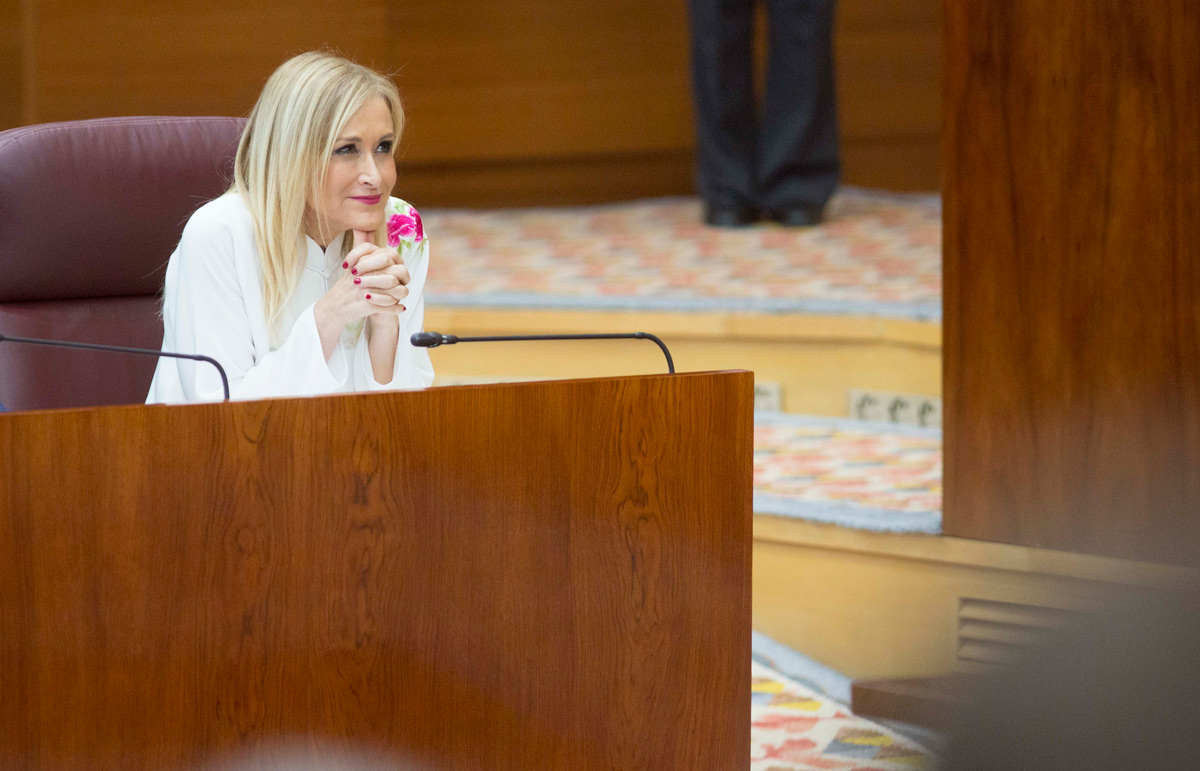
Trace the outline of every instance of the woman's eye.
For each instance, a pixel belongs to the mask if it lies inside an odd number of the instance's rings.
[[[357,150],[356,145],[350,144],[338,148],[335,150],[335,154],[344,155],[352,154]]]
[[[384,153],[388,153],[392,152],[393,142],[389,140],[380,143],[377,148],[377,152]]]

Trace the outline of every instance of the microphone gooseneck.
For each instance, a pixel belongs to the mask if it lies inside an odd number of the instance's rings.
[[[230,401],[230,389],[227,374],[219,362],[209,356],[175,353],[155,350],[55,340],[18,337],[0,334],[0,343],[6,342],[35,345],[81,350],[95,350],[107,352],[184,359],[210,363],[216,368],[221,378],[225,401]]]
[[[631,339],[647,339],[655,343],[662,351],[666,359],[669,373],[674,374],[675,370],[673,360],[668,348],[662,340],[653,334],[643,332],[629,333],[583,334],[531,335],[461,337],[433,332],[418,332],[411,336],[410,341],[413,346],[431,348],[463,342],[511,342],[534,341],[576,340]]]

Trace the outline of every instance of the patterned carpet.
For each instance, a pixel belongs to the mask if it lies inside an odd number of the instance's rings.
[[[855,528],[893,532],[939,533],[941,528],[942,480],[941,430],[834,418],[821,418],[758,411],[755,416],[754,463],[754,513],[794,517]]]
[[[422,214],[436,254],[430,268],[428,299],[431,306],[854,314],[930,320],[941,319],[941,211],[938,197],[871,192],[846,188],[831,201],[826,222],[816,228],[792,229],[769,225],[738,229],[709,228],[700,223],[700,203],[694,199],[658,199],[592,207],[474,211],[430,210]]]
[[[751,771],[837,770],[842,771],[907,771],[932,767],[932,757],[910,740],[868,720],[854,716],[843,706],[755,661],[752,665],[751,750]]]

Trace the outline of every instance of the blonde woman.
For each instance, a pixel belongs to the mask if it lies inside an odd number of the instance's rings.
[[[189,220],[166,269],[163,350],[210,355],[227,369],[233,399],[247,399],[425,387],[434,379],[428,353],[407,343],[410,335],[422,328],[428,245],[416,210],[389,195],[396,180],[394,153],[405,120],[394,83],[371,70],[325,53],[306,53],[285,62],[268,80],[249,118],[237,150],[233,185],[225,195],[200,207]],[[216,370],[189,360],[162,359],[158,367],[146,402],[196,402],[221,400],[222,386]]]

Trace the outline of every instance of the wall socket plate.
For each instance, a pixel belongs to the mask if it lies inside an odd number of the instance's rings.
[[[754,393],[754,410],[759,411],[783,411],[783,392],[782,385],[777,382],[766,382],[756,381]]]
[[[940,428],[942,419],[942,401],[940,397],[898,393],[865,389],[851,389],[848,394],[848,413],[855,419],[925,427]]]

